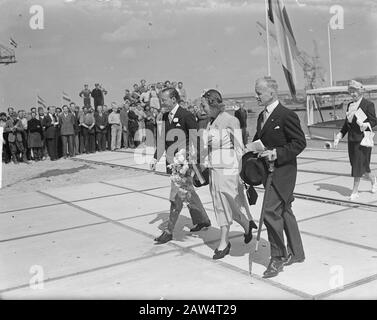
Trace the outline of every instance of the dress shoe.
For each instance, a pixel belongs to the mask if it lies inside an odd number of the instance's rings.
[[[293,256],[293,254],[289,254],[287,258],[285,259],[283,264],[285,265],[283,266],[288,266],[295,263],[300,263],[304,262],[305,258],[301,258]]]
[[[200,223],[198,224],[194,227],[190,229],[190,232],[195,232],[200,231],[205,228],[207,228],[211,226],[211,223],[209,222],[205,222],[207,223]]]
[[[349,197],[348,199],[351,201],[353,201],[359,198],[359,193],[352,193]]]
[[[253,229],[257,229],[257,227],[254,221],[252,220],[250,221],[249,222],[249,232],[244,234],[244,243],[247,244],[252,240],[252,231]]]
[[[269,278],[277,276],[282,270],[283,272],[284,263],[285,259],[273,258],[271,258],[270,262],[266,270],[263,274],[263,278]]]
[[[229,254],[231,246],[230,241],[227,246],[224,250],[221,250],[215,249],[215,254],[213,255],[213,259],[215,260],[224,258],[225,256]]]
[[[160,236],[154,239],[157,243],[158,244],[163,244],[168,242],[172,240],[172,234],[168,233],[169,232],[164,231]]]

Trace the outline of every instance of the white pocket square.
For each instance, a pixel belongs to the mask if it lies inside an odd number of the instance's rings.
[[[177,122],[176,127],[180,127],[182,126],[178,123]]]
[[[280,129],[280,126],[277,126],[273,129],[277,130],[275,129]]]

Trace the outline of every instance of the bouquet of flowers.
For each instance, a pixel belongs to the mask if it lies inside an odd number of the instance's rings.
[[[183,149],[176,153],[174,157],[173,163],[168,166],[172,171],[171,179],[174,184],[177,188],[177,192],[179,197],[184,201],[182,202],[188,202],[191,196],[191,193],[193,190],[192,169],[187,160],[186,155],[186,151]]]

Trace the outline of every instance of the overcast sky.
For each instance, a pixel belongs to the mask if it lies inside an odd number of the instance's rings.
[[[10,106],[29,108],[34,105],[37,91],[49,104],[61,104],[61,91],[67,92],[77,102],[81,103],[78,93],[86,82],[92,88],[95,82],[100,82],[109,92],[105,103],[122,100],[124,89],[143,78],[150,82],[172,80],[183,81],[190,98],[196,98],[203,89],[217,87],[223,94],[251,92],[255,79],[267,74],[267,63],[265,41],[257,34],[256,21],[264,22],[264,0],[150,0],[78,0],[74,1],[54,0],[0,0],[0,43],[9,46],[9,36],[19,44],[16,50],[17,63],[0,67],[0,110]],[[344,0],[340,1],[318,0],[286,0],[285,3],[299,48],[313,54],[313,39],[317,40],[323,67],[328,70],[327,24],[332,15],[329,11],[332,4],[341,4],[345,12],[345,29],[332,31],[333,63],[334,80],[347,79],[357,76],[377,74],[377,8],[375,0]],[[31,5],[38,3],[44,7],[44,30],[32,30],[29,25]],[[280,64],[272,58],[272,76],[278,80],[282,89],[287,89]],[[302,69],[296,64],[297,87],[304,88]]]

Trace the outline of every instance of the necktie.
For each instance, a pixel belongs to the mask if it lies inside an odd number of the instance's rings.
[[[173,120],[174,115],[171,111],[168,116],[169,120],[170,125],[171,124]]]
[[[263,121],[261,127],[262,129],[265,124],[268,118],[268,112],[267,107],[265,110],[264,108],[263,115]]]

